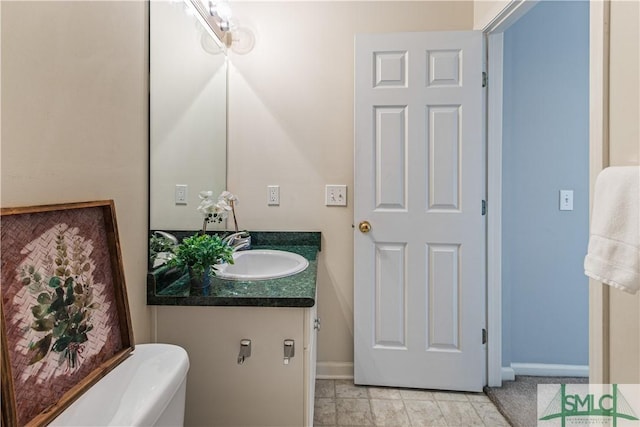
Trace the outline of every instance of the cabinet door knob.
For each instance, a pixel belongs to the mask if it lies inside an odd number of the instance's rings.
[[[363,221],[359,223],[359,230],[363,233],[368,233],[371,229],[372,228],[370,223],[367,221]]]

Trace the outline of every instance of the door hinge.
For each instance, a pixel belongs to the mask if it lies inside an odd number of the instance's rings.
[[[487,334],[487,330],[488,329],[484,328],[482,330],[482,344],[486,344],[487,342],[488,337]]]
[[[487,72],[482,71],[482,88],[487,87],[488,79]]]
[[[481,212],[483,216],[486,215],[486,201],[484,200],[482,200],[482,203]]]

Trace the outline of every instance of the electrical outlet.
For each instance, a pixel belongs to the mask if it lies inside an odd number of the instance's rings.
[[[188,194],[188,187],[189,186],[185,185],[176,184],[175,188],[174,199],[176,205],[185,205],[187,204]]]
[[[267,188],[267,202],[269,206],[279,206],[280,202],[280,195],[279,186],[277,185],[268,185]]]
[[[347,206],[347,185],[326,185],[325,190],[325,206]]]

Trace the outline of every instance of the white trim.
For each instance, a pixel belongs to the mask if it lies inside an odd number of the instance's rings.
[[[486,25],[482,30],[485,33],[500,33],[505,31],[539,2],[539,0],[511,0],[511,2]]]
[[[354,364],[351,362],[317,362],[316,367],[316,379],[354,379]]]
[[[515,372],[513,368],[511,367],[502,367],[501,370],[501,377],[502,381],[514,381],[515,379]]]
[[[589,142],[590,146],[590,187],[589,200],[591,212],[596,177],[601,170],[609,165],[609,38],[610,2],[594,1],[590,3],[590,86],[589,90],[590,116]],[[595,383],[605,384],[610,383],[609,376],[609,316],[609,288],[590,278],[589,283],[589,346],[590,382]]]
[[[487,195],[488,201],[487,238],[487,326],[489,331],[487,366],[488,386],[501,387],[501,381],[513,377],[509,368],[503,368],[501,359],[502,349],[502,281],[501,273],[502,249],[501,245],[502,235],[502,122],[503,100],[503,33],[537,4],[540,0],[513,0],[482,29],[488,40],[488,56],[487,141]]]
[[[487,206],[488,210],[487,227],[487,300],[488,335],[487,359],[488,385],[492,387],[500,387],[503,377],[501,373],[502,359],[502,282],[501,274],[502,248],[502,147],[503,59],[503,33],[488,34],[488,103],[487,150]]]
[[[552,364],[530,363],[512,363],[511,367],[515,374],[516,375],[539,376],[562,377],[589,377],[589,365],[574,365]]]
[[[488,73],[487,138],[487,203],[488,207],[487,230],[487,322],[489,337],[487,351],[487,368],[488,386],[500,387],[505,376],[502,366],[502,279],[501,275],[502,263],[502,128],[503,106],[503,32],[513,24],[536,4],[539,0],[513,0],[483,30],[488,40]]]
[[[514,381],[516,375],[537,376],[562,377],[589,377],[589,365],[571,365],[551,364],[529,363],[513,363],[509,366],[501,367],[501,377],[502,381]]]

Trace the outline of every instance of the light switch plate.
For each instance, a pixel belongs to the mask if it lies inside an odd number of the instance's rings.
[[[572,211],[573,209],[573,190],[560,190],[560,194],[559,209],[562,211]]]
[[[325,194],[325,206],[347,206],[347,185],[326,185]]]

